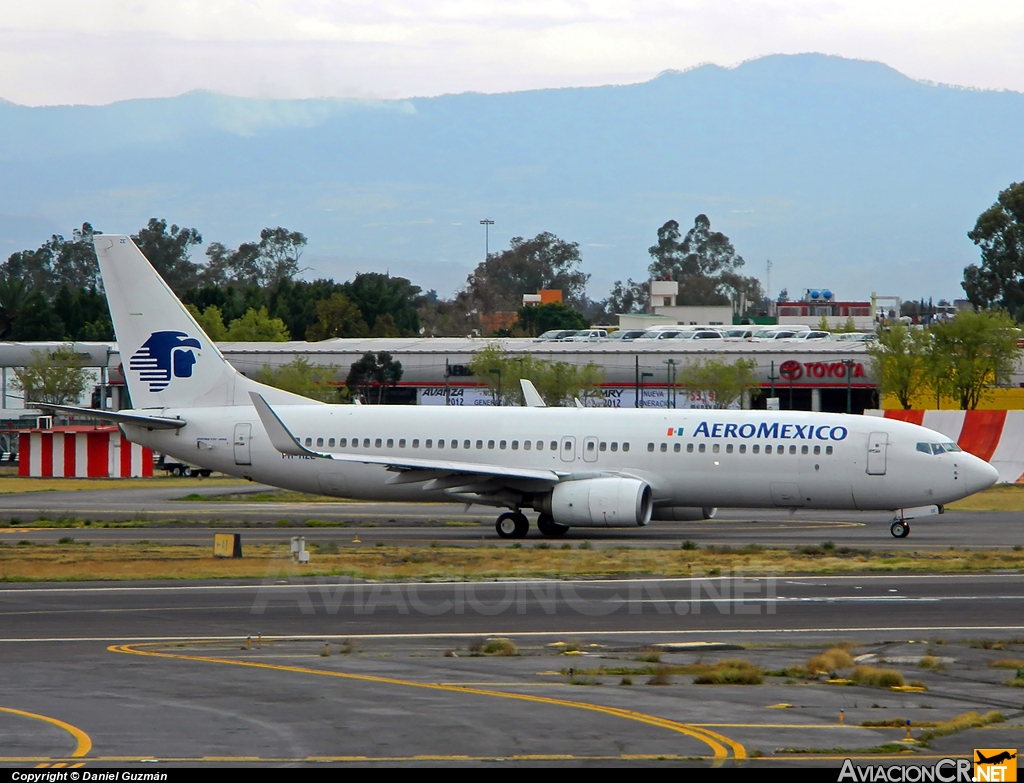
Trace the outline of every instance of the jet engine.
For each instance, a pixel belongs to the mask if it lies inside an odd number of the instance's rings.
[[[556,485],[551,493],[535,504],[535,509],[551,516],[556,523],[567,526],[586,526],[609,527],[644,526],[650,522],[653,508],[652,490],[648,484],[637,479],[621,477],[604,477],[563,482]]]
[[[714,507],[698,507],[673,506],[669,507],[659,507],[654,509],[652,519],[662,521],[698,521],[715,518],[718,509]]]

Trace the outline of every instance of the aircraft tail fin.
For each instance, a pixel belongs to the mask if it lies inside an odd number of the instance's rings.
[[[135,409],[251,405],[247,392],[256,389],[275,404],[316,404],[312,400],[265,386],[242,376],[228,362],[134,243],[129,236],[102,234],[94,237],[99,266],[130,395]]]

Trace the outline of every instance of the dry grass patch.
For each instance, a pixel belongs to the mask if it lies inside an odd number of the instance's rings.
[[[883,688],[899,687],[905,685],[905,679],[901,673],[893,669],[885,669],[868,666],[855,666],[850,680],[855,684]]]
[[[764,674],[761,669],[749,661],[738,659],[727,659],[714,664],[709,670],[694,677],[694,684],[730,685],[751,684],[762,684],[764,680]]]
[[[807,669],[812,673],[826,673],[853,666],[854,662],[852,657],[847,650],[840,647],[835,647],[811,658],[807,664]]]
[[[956,717],[948,721],[940,722],[934,727],[926,731],[918,738],[925,743],[934,738],[955,734],[967,730],[1005,721],[1005,717],[999,711],[992,711],[983,715],[973,711]]]
[[[1017,669],[1024,667],[1024,660],[1018,659],[1001,659],[991,663],[990,666],[994,668]]]
[[[492,638],[471,645],[469,649],[472,655],[476,655],[502,657],[512,657],[519,654],[515,645],[511,640],[504,638]]]
[[[788,550],[765,550],[756,554],[654,549],[607,550],[603,549],[523,549],[500,544],[477,547],[441,546],[434,548],[412,546],[340,545],[337,554],[328,548],[314,553],[310,565],[292,566],[286,545],[248,545],[243,534],[244,560],[212,559],[212,531],[209,546],[133,545],[105,545],[89,547],[40,545],[23,549],[0,545],[0,580],[174,579],[263,578],[269,575],[338,575],[377,580],[481,580],[505,577],[567,579],[588,576],[697,576],[714,570],[764,574],[858,572],[878,570],[904,570],[914,572],[985,570],[1023,564],[1024,557],[1015,553],[994,551],[969,560],[961,553],[947,551],[922,553],[916,558],[874,558],[868,554],[847,558],[804,557]]]
[[[1024,511],[1024,485],[1018,484],[999,484],[963,499],[956,501],[945,506],[948,510],[983,511]]]

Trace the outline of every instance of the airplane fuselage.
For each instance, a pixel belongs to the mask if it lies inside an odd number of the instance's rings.
[[[946,436],[908,423],[871,417],[789,411],[567,409],[551,408],[425,408],[414,406],[280,405],[276,411],[298,442],[318,452],[360,456],[419,458],[552,470],[568,481],[609,474],[634,477],[650,485],[655,507],[773,507],[867,510],[887,510],[949,503],[992,484],[991,467],[963,451],[924,450],[919,444],[950,444]],[[123,425],[129,439],[187,462],[236,476],[301,491],[350,498],[386,501],[450,501],[453,495],[426,482],[396,483],[397,472],[380,465],[281,454],[270,442],[254,408],[245,405],[213,408],[162,409],[159,416],[185,418],[187,425],[174,431]],[[523,479],[514,487],[526,495],[551,489]],[[505,496],[492,505],[512,505]]]

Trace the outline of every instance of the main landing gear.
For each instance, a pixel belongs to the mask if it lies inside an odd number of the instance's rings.
[[[529,522],[527,517],[519,510],[501,514],[498,518],[495,526],[499,537],[508,539],[525,537],[529,530]],[[540,514],[537,519],[537,528],[546,537],[561,537],[569,530],[569,526],[558,524],[549,514]]]
[[[890,531],[892,536],[899,539],[906,538],[910,532],[909,521],[899,519],[895,519],[891,522]]]
[[[559,537],[564,535],[569,531],[569,526],[559,524],[555,522],[552,516],[542,513],[537,517],[537,526],[539,531],[544,535],[550,537]]]
[[[501,538],[522,538],[527,535],[529,528],[529,521],[523,513],[517,510],[513,512],[507,512],[500,515],[497,520],[495,525],[497,533]]]

